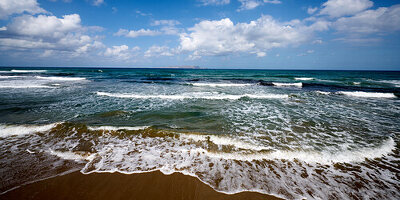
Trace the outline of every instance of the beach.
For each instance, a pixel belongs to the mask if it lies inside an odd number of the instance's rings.
[[[91,68],[1,68],[0,76],[0,193],[15,189],[2,195],[2,199],[125,199],[129,197],[140,199],[263,199],[275,196],[287,199],[399,199],[399,192],[400,100],[400,72],[370,71],[235,70],[189,69],[123,69]]]
[[[174,173],[170,175],[165,175],[158,171],[145,173],[128,175],[119,173],[96,173],[85,175],[77,172],[40,181],[22,186],[6,193],[0,196],[0,199],[19,200],[26,199],[35,200],[50,199],[99,200],[135,199],[150,200],[156,200],[160,199],[169,200],[200,200],[204,199],[211,200],[217,200],[221,199],[232,200],[277,200],[281,198],[254,192],[243,192],[235,194],[226,194],[217,192],[207,185],[195,178],[178,173]]]

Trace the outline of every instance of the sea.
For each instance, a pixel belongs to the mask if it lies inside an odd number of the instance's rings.
[[[253,191],[290,199],[400,199],[400,71],[337,71],[281,70],[215,69],[133,69],[101,68],[31,68],[2,67],[0,71],[0,193],[4,193],[25,184],[77,171],[84,174],[117,172],[127,174],[151,172],[158,170],[165,174],[180,173],[195,177],[217,191],[230,194],[246,191]]]

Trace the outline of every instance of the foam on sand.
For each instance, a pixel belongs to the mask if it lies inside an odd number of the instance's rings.
[[[0,125],[0,137],[16,136],[30,134],[38,132],[44,132],[49,130],[56,126],[59,123],[52,123],[54,124],[40,125]]]
[[[357,91],[353,92],[343,91],[339,91],[338,94],[341,94],[349,96],[364,98],[396,98],[396,96],[392,93],[386,93],[368,92]]]
[[[88,129],[91,130],[108,130],[112,131],[123,130],[139,130],[148,128],[150,126],[144,126],[128,127],[125,126],[125,127],[108,126],[88,126]]]
[[[280,83],[275,82],[271,83],[275,86],[280,87],[302,87],[302,83],[301,82],[297,83]]]
[[[97,92],[97,95],[104,96],[122,98],[126,98],[147,99],[153,99],[151,98],[162,99],[178,100],[189,99],[200,99],[221,100],[227,99],[230,100],[236,100],[247,97],[247,98],[264,99],[279,99],[288,98],[288,95],[278,94],[248,94],[238,95],[222,94],[204,93],[200,93],[176,95],[151,95],[129,94],[111,93],[103,92]]]
[[[49,149],[47,152],[50,154],[58,157],[65,160],[83,161],[91,161],[94,157],[95,159],[96,154],[81,153],[81,154],[76,152],[64,151],[66,152],[51,150],[53,149]]]
[[[86,78],[76,77],[48,77],[36,76],[36,78],[41,79],[56,81],[81,81],[86,80]]]

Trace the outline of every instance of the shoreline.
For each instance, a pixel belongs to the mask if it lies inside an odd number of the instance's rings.
[[[188,200],[197,200],[204,199],[211,200],[215,199],[234,200],[245,200],[260,199],[277,200],[281,198],[256,192],[242,192],[234,194],[227,194],[218,192],[196,178],[178,173],[174,173],[170,175],[165,175],[159,171],[134,174],[110,173],[93,173],[86,175],[78,171],[63,175],[57,176],[24,185],[0,195],[0,199],[29,199],[33,200],[40,199],[100,199],[108,200],[121,199],[146,199],[151,200],[160,199],[173,200],[177,199]]]

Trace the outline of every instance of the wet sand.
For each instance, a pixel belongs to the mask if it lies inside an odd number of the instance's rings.
[[[202,199],[209,200],[241,200],[280,199],[272,196],[254,192],[245,192],[229,195],[217,192],[207,185],[203,183],[196,178],[178,173],[169,175],[165,175],[158,171],[146,173],[126,175],[119,173],[96,173],[85,175],[78,172],[56,177],[33,183],[23,186],[4,194],[0,196],[0,199],[20,200],[27,199],[38,200],[51,199],[76,200],[81,199],[89,200],[93,199],[100,200],[132,199],[149,200],[157,199],[168,200],[198,200]]]

